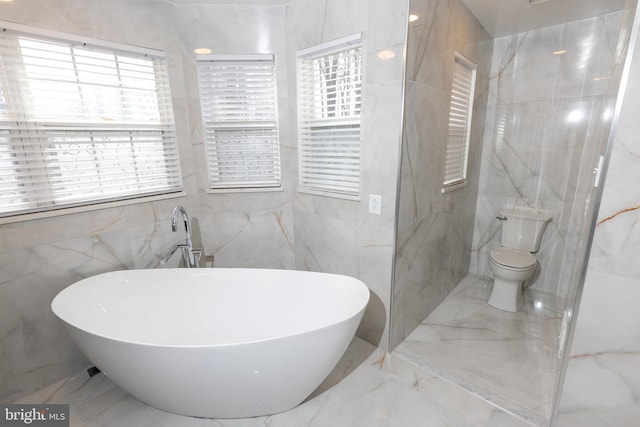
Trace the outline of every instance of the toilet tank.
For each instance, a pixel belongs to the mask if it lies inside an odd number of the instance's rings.
[[[514,207],[516,208],[502,208],[499,212],[500,217],[507,219],[501,221],[502,232],[501,233],[501,246],[531,252],[538,252],[543,234],[547,226],[554,214],[550,211],[542,209]]]

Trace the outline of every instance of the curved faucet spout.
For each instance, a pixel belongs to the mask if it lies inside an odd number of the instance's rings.
[[[186,239],[186,245],[177,245],[182,248],[186,265],[190,268],[198,267],[198,260],[196,254],[200,254],[200,250],[193,250],[191,229],[188,215],[184,207],[178,205],[173,209],[171,228],[174,233],[177,229],[178,218],[181,216],[184,224]]]
[[[178,217],[181,216],[184,224],[187,244],[190,247],[192,247],[191,229],[188,215],[184,207],[179,205],[174,208],[172,215],[172,219],[171,228],[174,233],[177,229],[177,225]]]

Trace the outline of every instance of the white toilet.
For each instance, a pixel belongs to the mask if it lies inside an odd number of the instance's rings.
[[[501,221],[501,247],[490,251],[489,266],[494,278],[493,286],[488,304],[499,309],[512,312],[518,311],[523,306],[523,283],[536,270],[537,260],[533,254],[539,250],[541,240],[544,232],[553,215],[551,211],[539,209],[525,208],[502,208],[497,218]]]

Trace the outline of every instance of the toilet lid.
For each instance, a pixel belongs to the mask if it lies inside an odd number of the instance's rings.
[[[503,265],[514,268],[526,268],[530,267],[536,263],[536,258],[529,252],[506,248],[499,248],[491,251],[490,254],[491,258],[497,263]]]

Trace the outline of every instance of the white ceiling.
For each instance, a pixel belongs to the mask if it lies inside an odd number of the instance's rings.
[[[529,0],[462,0],[483,25],[493,38],[553,25],[587,18],[635,6],[636,0],[547,0],[532,6]],[[178,4],[197,4],[282,5],[294,0],[163,0],[169,3]]]
[[[516,33],[596,16],[634,6],[636,0],[547,0],[532,6],[529,0],[462,0],[494,38]]]

